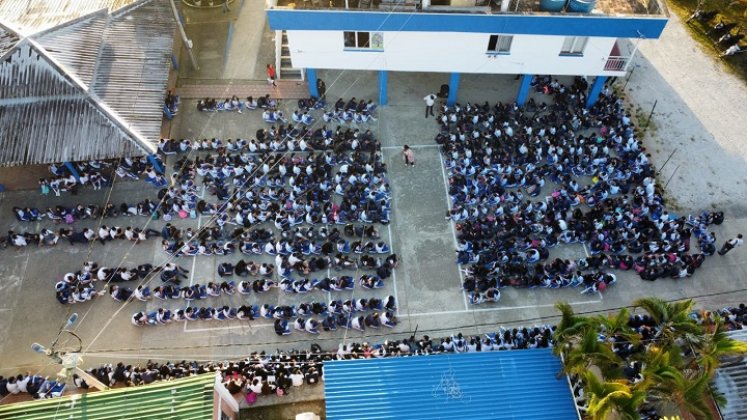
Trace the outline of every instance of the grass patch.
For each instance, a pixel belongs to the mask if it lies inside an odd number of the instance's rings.
[[[718,14],[710,21],[704,24],[698,21],[694,20],[689,23],[684,23],[698,6],[698,0],[671,0],[668,2],[670,10],[678,15],[693,38],[703,46],[705,51],[719,61],[723,62],[727,68],[740,77],[743,81],[747,81],[747,53],[739,53],[730,57],[718,58],[719,54],[726,49],[717,44],[717,40],[708,35],[707,31],[721,18],[728,23],[735,23],[739,25],[732,32],[740,27],[747,28],[747,1],[743,0],[730,1],[718,0],[706,0],[701,3],[701,9],[705,11],[717,10]],[[747,48],[747,44],[744,39],[738,44],[743,48]]]

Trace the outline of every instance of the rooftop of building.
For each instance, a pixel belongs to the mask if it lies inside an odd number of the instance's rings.
[[[431,0],[429,6],[422,7],[422,0],[272,0],[268,2],[271,7],[310,10],[348,10],[386,12],[456,13],[467,14],[562,15],[578,16],[586,14],[598,16],[650,16],[655,17],[668,16],[668,10],[665,3],[661,0],[597,0],[590,12],[572,12],[577,7],[584,8],[587,0],[556,0],[507,0],[503,3],[499,0]],[[544,6],[550,3],[558,5],[557,1],[560,1],[560,6],[563,10],[559,12],[548,11]]]

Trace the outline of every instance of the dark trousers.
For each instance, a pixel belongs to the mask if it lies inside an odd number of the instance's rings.
[[[435,116],[433,112],[433,105],[429,105],[431,106],[426,106],[425,113],[425,118],[427,118],[429,114],[429,112],[431,116]]]
[[[734,246],[732,245],[727,241],[718,252],[720,256],[721,255],[724,255],[734,248]]]

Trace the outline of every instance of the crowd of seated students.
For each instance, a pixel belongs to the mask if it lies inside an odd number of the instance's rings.
[[[392,295],[383,299],[369,298],[349,299],[345,301],[339,299],[328,302],[308,301],[295,305],[244,305],[233,307],[227,305],[216,307],[191,305],[173,311],[165,308],[158,308],[152,311],[139,311],[130,318],[134,326],[144,326],[167,325],[173,322],[186,321],[224,321],[229,320],[252,321],[257,318],[274,319],[275,332],[279,335],[288,335],[294,330],[317,334],[322,331],[335,331],[338,327],[363,331],[367,328],[394,327],[397,322],[394,313],[397,303]],[[148,297],[143,299],[137,297],[138,291],[130,295],[144,301],[155,295],[159,299],[183,299],[188,302],[216,297],[222,294],[231,295],[237,290],[233,282],[220,284],[211,283],[206,286],[196,285],[179,289],[172,287],[159,287],[158,290],[148,291]],[[242,291],[240,284],[239,289],[241,294],[266,292],[273,282],[258,279],[253,284]]]
[[[17,220],[23,222],[32,222],[43,221],[45,218],[55,223],[63,223],[71,224],[78,220],[109,218],[121,216],[151,216],[156,210],[159,204],[149,199],[145,199],[135,204],[121,203],[119,206],[109,202],[103,207],[93,204],[80,204],[70,207],[59,205],[53,207],[49,207],[44,211],[35,207],[13,207],[13,212]]]
[[[224,100],[213,98],[205,98],[199,101],[196,106],[198,111],[205,112],[228,112],[235,111],[242,114],[244,110],[253,110],[258,108],[263,109],[275,109],[279,106],[277,99],[273,98],[268,94],[255,99],[251,95],[244,100],[234,95],[230,98],[225,98]]]
[[[85,228],[78,230],[63,227],[56,230],[43,228],[37,233],[27,231],[23,232],[17,232],[13,230],[9,230],[6,235],[0,237],[0,247],[12,246],[18,250],[29,246],[47,247],[57,245],[61,239],[68,241],[70,245],[95,243],[105,244],[112,240],[126,240],[135,243],[140,243],[154,236],[158,236],[159,232],[149,228],[109,226],[101,225],[95,229]]]
[[[54,380],[50,380],[50,378],[29,372],[7,377],[0,375],[0,397],[4,398],[10,395],[19,395],[26,394],[30,396],[34,399],[41,399],[59,397],[63,394],[65,387],[65,383]],[[75,379],[80,381],[79,375],[75,375]]]
[[[546,91],[555,98],[553,106],[537,105],[532,99],[525,108],[512,104],[444,106],[437,120],[442,130],[435,139],[440,145],[448,175],[448,189],[451,205],[446,218],[455,222],[458,240],[457,263],[468,266],[470,278],[464,289],[474,291],[473,303],[500,299],[500,287],[548,287],[583,286],[585,292],[601,290],[614,283],[614,276],[603,272],[607,269],[635,270],[645,281],[665,277],[678,278],[690,276],[715,249],[715,235],[707,230],[708,224],[721,222],[724,214],[719,212],[698,217],[679,217],[667,211],[649,157],[636,135],[634,125],[620,98],[608,90],[604,91],[595,105],[589,109],[583,108],[583,80],[577,78],[572,86],[566,87],[551,80]],[[551,247],[570,243],[583,243],[592,256],[576,261],[557,259],[548,262]],[[691,236],[697,237],[699,250],[691,251]]]
[[[123,302],[130,298],[132,293],[127,289],[116,284],[124,282],[146,278],[155,268],[150,264],[142,264],[134,268],[119,267],[113,268],[101,266],[97,263],[92,261],[88,261],[83,264],[82,269],[75,272],[68,272],[55,285],[56,298],[59,303],[64,304],[82,303],[93,299],[103,293],[95,288],[99,282],[107,284],[115,283],[110,286],[109,292],[114,299]]]
[[[145,181],[159,187],[165,186],[168,182],[163,176],[156,171],[147,157],[139,158],[124,158],[120,160],[107,160],[80,162],[71,163],[78,175],[78,179],[67,166],[60,164],[51,164],[49,169],[53,176],[48,178],[40,178],[38,182],[42,194],[47,195],[51,192],[57,196],[66,191],[76,193],[79,187],[91,186],[95,191],[110,186],[114,177],[124,180],[140,180],[142,176]],[[156,158],[159,165],[163,168],[163,162]]]
[[[177,379],[212,372],[221,372],[223,384],[232,395],[244,394],[250,404],[260,395],[287,395],[292,388],[304,385],[313,385],[323,381],[323,366],[326,361],[475,352],[551,347],[553,327],[546,324],[532,327],[501,328],[494,333],[478,336],[465,336],[460,333],[432,340],[427,334],[419,339],[414,337],[398,340],[387,340],[380,344],[356,343],[341,343],[335,348],[325,351],[317,344],[312,344],[308,351],[289,350],[272,353],[256,352],[239,361],[210,362],[185,361],[160,363],[149,361],[143,366],[126,365],[122,362],[86,369],[88,373],[104,384],[112,387],[145,385],[160,381]],[[0,377],[0,397],[25,391],[37,398],[62,395],[62,387],[44,377],[27,373],[6,378]],[[328,305],[329,310],[341,314],[350,314],[377,309],[394,309],[394,298],[390,296],[383,300],[333,301]],[[293,308],[296,314],[314,310],[315,306],[326,306],[322,303],[301,303]],[[89,385],[81,378],[74,374],[73,383],[78,389],[88,389]],[[285,318],[284,314],[274,314],[289,310],[281,307],[264,316]]]

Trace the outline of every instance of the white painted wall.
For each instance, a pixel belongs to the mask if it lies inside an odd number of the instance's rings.
[[[287,31],[293,67],[298,68],[371,70],[446,72],[501,74],[542,74],[565,75],[621,75],[625,73],[604,71],[604,64],[612,49],[616,38],[590,38],[585,48],[583,57],[559,55],[564,40],[563,36],[519,35],[514,36],[510,54],[494,56],[486,54],[490,34],[442,32],[384,32],[384,52],[362,51],[345,51],[342,31]]]

